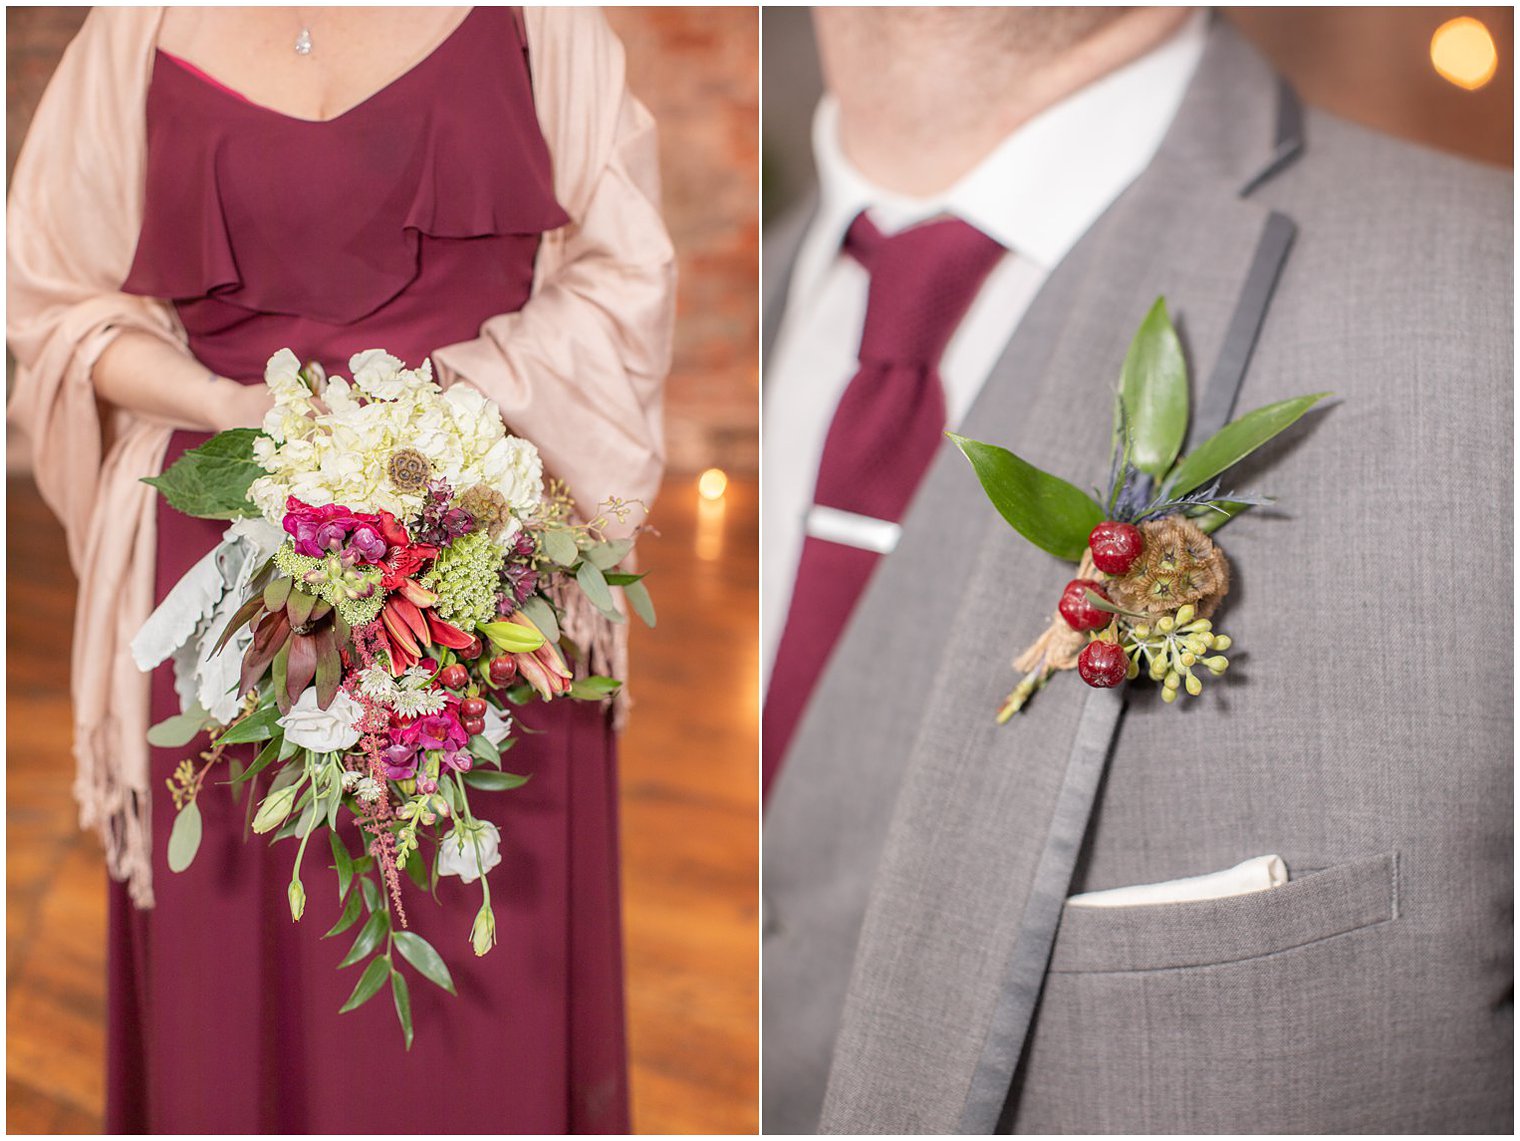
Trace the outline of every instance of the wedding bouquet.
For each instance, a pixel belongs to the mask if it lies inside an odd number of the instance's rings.
[[[378,349],[351,358],[352,384],[306,366],[285,348],[270,358],[265,377],[276,403],[261,428],[222,432],[149,482],[186,515],[233,521],[223,541],[174,588],[132,644],[139,665],[147,670],[172,657],[184,712],[151,728],[148,740],[159,747],[181,747],[209,730],[210,747],[180,764],[168,783],[178,811],[168,841],[168,866],[177,873],[192,864],[203,832],[197,798],[220,761],[237,796],[245,789],[252,832],[299,841],[287,895],[293,921],[305,912],[302,863],[314,834],[326,830],[342,912],[327,938],[361,925],[341,968],[368,962],[342,1011],[358,1007],[389,983],[408,1048],[413,1038],[409,994],[398,956],[431,983],[455,991],[439,952],[407,927],[401,875],[428,889],[448,874],[481,884],[483,899],[469,938],[478,956],[496,943],[487,873],[500,862],[498,829],[472,813],[470,794],[498,794],[528,779],[503,770],[501,754],[515,743],[511,707],[536,699],[605,700],[621,685],[607,676],[576,677],[568,663],[581,653],[561,629],[563,601],[575,590],[611,622],[623,622],[609,588],[620,585],[631,607],[651,626],[655,615],[640,575],[618,571],[633,541],[605,537],[611,516],[625,523],[633,505],[613,499],[591,523],[575,523],[572,503],[557,483],[545,488],[540,457],[531,443],[508,435],[496,409],[470,387],[438,388],[427,362],[415,371]],[[356,820],[364,850],[352,852],[338,831],[346,815]],[[262,745],[247,766],[225,754],[232,744]]]

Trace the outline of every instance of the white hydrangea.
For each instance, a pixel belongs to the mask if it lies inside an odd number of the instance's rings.
[[[415,449],[430,461],[435,478],[445,478],[458,493],[480,483],[498,490],[516,515],[529,515],[541,501],[543,472],[538,450],[526,441],[508,435],[496,409],[478,391],[460,384],[443,392],[434,381],[430,361],[411,371],[384,350],[370,349],[351,357],[352,387],[340,377],[330,377],[323,397],[328,411],[317,415],[293,354],[284,349],[271,358],[265,378],[277,400],[263,427],[271,439],[257,446],[254,457],[269,475],[253,482],[249,496],[266,518],[277,525],[283,519],[286,497],[292,495],[314,506],[338,503],[359,512],[389,511],[407,524],[416,521],[423,504],[422,493],[398,491],[389,478],[390,457],[401,448]],[[519,527],[509,525],[502,539],[508,542]]]

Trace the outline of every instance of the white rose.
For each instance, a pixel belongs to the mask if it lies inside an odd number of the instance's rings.
[[[363,707],[341,690],[328,710],[318,709],[316,688],[310,687],[304,691],[288,713],[277,721],[284,730],[286,740],[298,746],[320,753],[343,751],[356,745],[361,735],[358,725],[363,716]]]
[[[407,390],[411,379],[402,374],[403,361],[380,349],[369,349],[350,357],[349,366],[354,384],[366,395],[374,399],[393,400]]]
[[[465,884],[472,883],[502,862],[498,850],[500,835],[495,825],[485,821],[476,821],[473,825],[462,823],[456,825],[441,841],[436,866],[439,875],[458,875]]]

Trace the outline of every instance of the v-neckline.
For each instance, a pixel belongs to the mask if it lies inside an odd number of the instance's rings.
[[[456,39],[480,8],[472,6],[445,36],[425,54],[385,84],[362,99],[329,118],[313,119],[291,114],[248,98],[190,61],[181,58],[155,45],[154,52],[199,85],[236,104],[298,124],[320,126],[334,124],[362,110],[422,70]]]

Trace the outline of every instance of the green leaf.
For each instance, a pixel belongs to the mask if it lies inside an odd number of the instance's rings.
[[[448,968],[439,954],[423,937],[407,930],[394,934],[394,941],[403,958],[428,980],[452,994],[457,993]]]
[[[352,859],[343,841],[336,832],[329,832],[329,838],[339,882],[339,900],[344,899],[347,895],[352,882],[354,872]]]
[[[471,787],[491,791],[507,790],[517,788],[527,783],[528,777],[516,774],[491,770],[474,770],[464,775],[464,782]]]
[[[270,740],[278,729],[277,722],[281,715],[278,709],[272,706],[267,706],[259,709],[249,716],[236,723],[218,738],[218,743],[226,745]]]
[[[335,936],[346,930],[356,922],[360,915],[363,901],[361,891],[350,894],[337,923],[321,938],[327,938]]]
[[[552,606],[541,596],[536,594],[529,597],[520,608],[521,612],[532,621],[550,642],[558,642],[560,635],[558,623]]]
[[[182,872],[190,866],[198,850],[202,837],[202,818],[196,803],[192,800],[177,814],[172,827],[168,843],[168,866],[172,872]]]
[[[570,697],[580,700],[599,700],[615,694],[621,687],[621,682],[615,679],[598,676],[593,676],[582,679],[577,679],[572,682],[569,692]]]
[[[339,968],[350,966],[360,961],[370,954],[379,944],[389,926],[389,912],[383,909],[374,911],[366,922],[350,951],[340,963]]]
[[[656,615],[653,603],[647,587],[640,581],[629,584],[624,587],[626,598],[634,611],[648,628],[654,628],[656,624]]]
[[[156,488],[173,508],[192,517],[227,520],[257,516],[259,512],[246,496],[251,483],[266,473],[253,458],[253,442],[263,434],[258,429],[238,428],[217,434],[200,447],[189,450],[158,477],[145,477],[142,481]]]
[[[603,577],[609,586],[626,586],[640,581],[646,576],[648,572],[633,573],[629,572],[610,571],[604,573]]]
[[[340,1009],[339,1013],[345,1013],[362,1005],[377,993],[385,981],[391,969],[390,962],[382,956],[372,960],[360,978],[349,998]]]
[[[1042,549],[1064,560],[1079,562],[1087,547],[1089,532],[1105,518],[1102,508],[1089,495],[1067,482],[1037,468],[1003,448],[946,433],[969,460],[989,499],[1008,523],[1025,538]]]
[[[500,759],[500,751],[482,736],[477,735],[470,738],[468,744],[468,750],[474,759],[483,763],[499,767]]]
[[[1185,439],[1189,412],[1188,380],[1181,346],[1166,309],[1165,298],[1158,298],[1138,329],[1130,345],[1121,371],[1120,392],[1132,441],[1131,462],[1135,468],[1159,478],[1172,466]]]
[[[1188,511],[1187,515],[1204,533],[1211,534],[1240,514],[1250,509],[1252,505],[1228,500],[1214,500],[1209,503]]]
[[[567,568],[575,564],[580,559],[580,552],[573,535],[569,531],[557,530],[549,530],[542,533],[541,540],[543,552],[550,561]]]
[[[231,783],[241,783],[252,779],[277,758],[283,741],[283,734],[277,732],[261,750],[248,768],[235,777]]]
[[[604,572],[612,569],[626,556],[633,546],[633,539],[624,538],[616,540],[608,540],[588,548],[585,553],[585,559]]]
[[[362,895],[366,908],[372,912],[377,912],[381,904],[381,896],[378,886],[371,880],[367,878],[360,881]]]
[[[177,748],[185,746],[204,730],[209,722],[209,714],[196,703],[191,709],[168,718],[152,726],[147,732],[147,740],[150,745],[161,748]]]
[[[390,979],[395,1007],[403,1030],[406,1048],[409,1052],[413,1042],[413,1026],[408,985],[399,971],[391,969]]]
[[[413,848],[409,853],[405,862],[405,869],[408,875],[420,889],[428,890],[427,872],[419,849]],[[399,938],[401,933],[395,937]]]
[[[583,562],[577,572],[576,577],[578,583],[588,598],[610,621],[619,622],[626,621],[621,613],[617,610],[605,578],[600,570],[590,562]]]
[[[1315,404],[1331,393],[1319,393],[1281,401],[1255,410],[1226,425],[1179,462],[1164,483],[1164,495],[1178,497],[1206,483],[1277,435],[1295,422]]]

